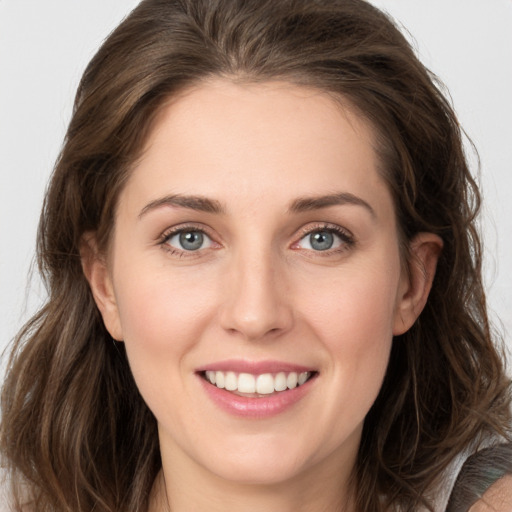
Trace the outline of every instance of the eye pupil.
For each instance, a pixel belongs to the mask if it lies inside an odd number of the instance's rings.
[[[329,249],[333,246],[334,242],[334,238],[333,234],[327,231],[319,231],[321,232],[316,232],[310,235],[310,243],[312,248],[319,251],[324,251]]]
[[[198,231],[191,231],[185,232],[180,233],[179,240],[180,244],[185,250],[192,251],[200,249],[203,244],[204,238],[203,234]]]

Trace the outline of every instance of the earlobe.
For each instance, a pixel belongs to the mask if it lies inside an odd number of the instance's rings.
[[[95,234],[88,232],[83,235],[80,248],[80,253],[83,272],[88,282],[96,304],[102,316],[106,328],[114,339],[121,342],[123,338],[119,314],[112,281],[104,255],[99,252],[96,241]]]
[[[414,323],[419,316],[427,301],[435,275],[437,264],[443,245],[442,238],[432,233],[423,232],[416,235],[411,241],[409,247],[409,258],[407,270],[404,270],[396,308],[393,335],[399,335],[405,333]]]

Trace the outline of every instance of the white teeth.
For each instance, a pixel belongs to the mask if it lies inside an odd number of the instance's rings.
[[[238,391],[242,393],[256,393],[256,380],[254,376],[250,374],[245,373],[241,373],[238,378]]]
[[[225,376],[225,389],[231,391],[237,390],[238,386],[237,377],[235,373],[233,372],[227,372]]]
[[[303,385],[311,376],[311,372],[303,372],[299,374],[296,372],[280,372],[274,375],[269,373],[254,375],[247,373],[241,373],[237,375],[235,372],[210,371],[206,371],[205,376],[208,381],[219,388],[242,393],[249,394],[268,395],[276,392],[280,392]]]
[[[222,388],[221,389],[225,387],[225,377],[223,372],[217,371],[215,375],[215,384],[218,388]]]
[[[303,372],[299,374],[298,379],[298,384],[299,386],[305,383],[307,380],[309,376],[308,372]]]
[[[276,375],[274,385],[275,391],[283,391],[287,389],[287,378],[285,372],[281,372]]]
[[[256,392],[259,394],[270,394],[274,392],[274,379],[271,374],[262,374],[257,377],[256,382]]]
[[[288,373],[287,382],[287,387],[290,389],[292,389],[296,387],[298,382],[298,377],[297,373],[293,372],[292,371],[289,375]]]

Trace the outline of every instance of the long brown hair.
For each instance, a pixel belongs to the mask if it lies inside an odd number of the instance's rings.
[[[26,499],[30,510],[68,512],[146,512],[149,492],[161,465],[155,419],[137,392],[122,345],[112,340],[104,327],[82,271],[79,249],[84,232],[95,231],[101,248],[106,251],[114,221],[117,198],[163,103],[181,90],[215,75],[249,83],[282,80],[322,90],[351,104],[372,123],[377,133],[380,169],[393,194],[405,259],[408,240],[421,230],[436,233],[445,241],[428,304],[413,328],[394,340],[389,368],[380,394],[367,417],[354,476],[358,510],[382,511],[395,504],[409,511],[428,504],[428,491],[456,454],[486,433],[508,436],[510,394],[501,354],[493,345],[481,279],[481,248],[474,222],[481,198],[466,163],[459,124],[435,77],[425,69],[393,22],[380,11],[361,0],[144,0],[113,32],[87,67],[77,93],[73,115],[45,200],[38,233],[38,265],[48,287],[48,302],[16,337],[2,396],[2,449],[9,471],[18,510]]]

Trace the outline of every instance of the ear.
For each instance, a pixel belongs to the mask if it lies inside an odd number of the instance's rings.
[[[393,335],[399,335],[405,333],[414,323],[419,316],[425,305],[432,286],[437,264],[443,245],[442,238],[432,233],[421,233],[416,235],[411,241],[409,247],[409,262],[403,272],[402,281],[397,299]]]
[[[119,341],[123,340],[120,318],[111,277],[107,264],[106,258],[98,249],[96,238],[94,233],[88,232],[83,235],[80,246],[80,253],[83,272],[89,284],[96,304],[102,316],[106,328],[110,334],[115,340]]]

